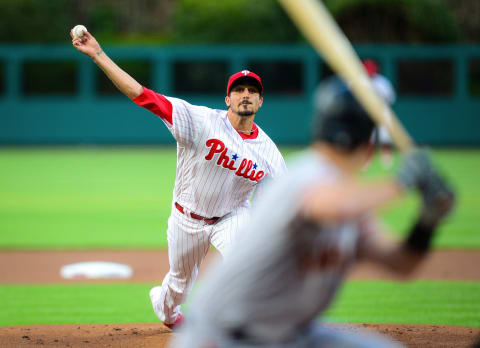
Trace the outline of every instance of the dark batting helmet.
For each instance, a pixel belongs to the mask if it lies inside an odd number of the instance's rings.
[[[374,123],[352,94],[346,85],[337,77],[330,77],[319,85],[314,97],[315,113],[313,120],[312,128],[314,141],[324,141],[344,151],[350,151],[354,150],[359,146],[367,144],[372,137],[374,127]]]

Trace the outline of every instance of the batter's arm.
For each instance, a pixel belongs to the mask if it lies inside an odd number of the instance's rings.
[[[143,93],[143,86],[140,84],[131,76],[123,70],[113,61],[105,53],[97,41],[88,31],[84,31],[84,35],[81,37],[74,37],[71,30],[70,33],[73,46],[79,51],[90,57],[104,72],[116,87],[129,98],[133,99],[139,96]]]
[[[369,184],[365,184],[359,183],[352,179],[348,182],[344,181],[333,184],[320,184],[310,189],[303,199],[301,209],[304,216],[311,220],[320,222],[318,223],[347,221],[357,219],[368,212],[379,208],[389,202],[401,196],[405,190],[394,180],[387,180],[381,183]]]
[[[360,224],[358,258],[379,264],[398,274],[407,276],[414,270],[423,259],[423,255],[413,252],[402,243],[393,239],[386,233],[385,229],[375,218],[371,217],[370,212],[376,210],[395,198],[400,197],[404,191],[395,180],[369,185],[362,185],[354,182],[331,186],[318,186],[310,191],[302,207],[302,211],[307,218],[315,220],[320,223],[359,220]]]
[[[379,230],[373,232],[365,231],[365,228],[373,229],[380,224],[364,224],[360,235],[373,235],[374,237],[359,242],[359,257],[366,259],[385,266],[391,270],[404,275],[408,275],[414,271],[429,252],[434,237],[438,227],[450,213],[454,207],[455,199],[455,194],[453,188],[431,167],[425,175],[418,190],[422,199],[418,218],[412,225],[409,230],[405,239],[400,241],[395,241],[387,237],[387,235]]]
[[[388,233],[384,227],[377,221],[368,223],[368,230],[360,233],[371,237],[360,241],[358,255],[359,260],[368,261],[382,266],[398,275],[406,277],[411,276],[424,259],[425,253],[421,253],[415,252],[406,246],[404,242],[396,239]]]

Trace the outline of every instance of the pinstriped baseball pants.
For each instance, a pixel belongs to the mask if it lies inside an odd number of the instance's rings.
[[[180,212],[172,205],[172,211],[168,221],[167,239],[170,269],[162,283],[160,295],[153,303],[155,314],[164,322],[173,323],[180,312],[180,306],[186,299],[198,274],[199,268],[212,244],[224,258],[228,253],[232,242],[242,225],[248,217],[248,208],[241,207],[219,219],[214,225],[208,225],[203,221],[194,219]]]

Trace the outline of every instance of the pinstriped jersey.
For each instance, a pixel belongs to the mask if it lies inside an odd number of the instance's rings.
[[[299,213],[303,196],[314,186],[342,180],[342,174],[325,158],[308,151],[303,157],[290,165],[288,174],[269,186],[257,202],[248,226],[235,245],[236,252],[212,269],[197,297],[198,301],[192,303],[192,316],[198,316],[198,320],[209,323],[227,334],[241,332],[248,337],[264,342],[278,342],[293,338],[298,331],[312,321],[328,307],[347,271],[354,261],[359,249],[371,234],[370,230],[363,227],[362,220],[323,224],[308,221]]]
[[[245,136],[236,131],[227,117],[227,111],[192,105],[183,100],[164,96],[145,88],[143,94],[133,100],[138,104],[159,115],[177,142],[177,163],[175,185],[173,199],[188,210],[204,217],[221,217],[240,207],[249,205],[249,198],[258,183],[266,177],[276,178],[286,171],[286,165],[277,147],[261,128],[254,124],[252,136]]]

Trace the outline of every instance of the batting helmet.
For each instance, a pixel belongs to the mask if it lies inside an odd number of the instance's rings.
[[[355,149],[361,145],[367,144],[371,138],[374,130],[374,123],[352,94],[346,85],[337,77],[330,77],[319,85],[314,97],[315,113],[313,120],[312,131],[314,140],[326,142],[344,151],[350,151]]]

